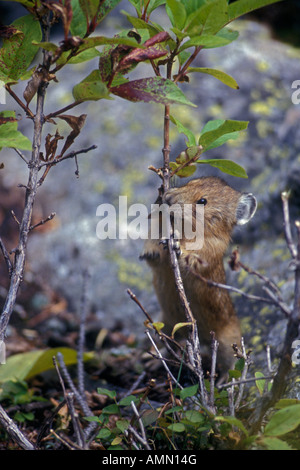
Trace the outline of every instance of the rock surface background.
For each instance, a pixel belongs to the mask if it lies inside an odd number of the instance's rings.
[[[74,150],[97,144],[97,150],[78,157],[80,177],[76,178],[74,160],[68,160],[51,169],[46,181],[40,190],[36,207],[36,219],[44,218],[53,211],[57,214],[50,228],[41,233],[37,231],[31,235],[28,251],[27,279],[37,279],[63,295],[68,301],[70,310],[78,311],[81,292],[83,270],[89,269],[91,276],[89,291],[91,306],[102,328],[112,329],[117,326],[127,334],[134,333],[140,339],[144,338],[144,317],[125,292],[129,286],[149,312],[156,319],[159,309],[151,284],[151,275],[147,266],[138,259],[142,246],[142,240],[99,240],[96,235],[97,218],[96,211],[99,204],[110,203],[118,207],[118,195],[126,195],[129,203],[144,203],[149,207],[155,200],[159,181],[155,174],[147,169],[149,165],[160,166],[162,161],[163,108],[157,105],[135,104],[116,98],[114,101],[100,101],[81,105],[72,112],[77,115],[84,113],[88,115],[84,129],[74,145]],[[289,254],[284,237],[280,192],[286,189],[291,190],[291,219],[295,220],[300,214],[300,105],[293,105],[291,98],[293,81],[299,79],[300,50],[275,40],[266,26],[247,21],[234,23],[233,28],[240,31],[239,39],[225,48],[202,51],[195,65],[219,68],[234,77],[239,84],[240,90],[232,90],[212,77],[196,75],[191,77],[191,82],[182,88],[188,98],[196,104],[198,108],[174,107],[172,113],[194,131],[198,133],[208,119],[228,119],[249,120],[249,130],[237,141],[210,152],[207,156],[228,158],[243,166],[248,173],[249,179],[234,178],[204,165],[200,166],[195,176],[212,174],[221,176],[237,189],[254,192],[258,200],[257,214],[248,226],[236,230],[231,248],[240,247],[241,259],[247,265],[271,278],[280,285],[284,299],[290,305],[293,300],[293,272],[289,270]],[[252,348],[254,361],[265,365],[265,345],[270,344],[273,358],[280,350],[284,334],[285,320],[279,309],[233,296],[241,322],[247,348]],[[61,85],[51,85],[48,90],[47,113],[70,103],[72,86],[98,65],[96,59],[92,64],[68,67],[57,75]],[[2,185],[8,189],[20,183],[26,184],[27,174],[25,164],[11,151],[3,150],[0,156],[6,167],[2,175]],[[241,273],[228,272],[228,282],[248,292],[262,293],[260,286],[254,278]],[[171,138],[173,160],[184,147],[184,139],[172,129]],[[105,34],[113,34],[119,27],[120,18],[107,19]],[[25,118],[20,122],[19,128],[30,137],[31,130]],[[46,328],[60,328],[59,320],[54,317],[47,322]],[[60,131],[66,134],[69,130],[65,122],[57,120]],[[47,299],[33,298],[31,303],[43,302],[47,303]],[[145,69],[138,67],[137,73],[145,77]],[[15,104],[8,99],[8,105],[17,110]],[[45,132],[55,133],[52,125]]]

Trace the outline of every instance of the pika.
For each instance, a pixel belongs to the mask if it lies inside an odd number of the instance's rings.
[[[213,331],[219,344],[217,359],[217,365],[221,375],[225,374],[234,366],[233,343],[239,344],[241,339],[241,332],[238,318],[228,291],[217,287],[210,287],[194,273],[199,273],[201,277],[222,284],[226,283],[223,258],[230,242],[234,226],[246,224],[254,215],[257,205],[256,198],[250,193],[242,193],[232,188],[222,179],[215,177],[202,177],[190,181],[185,186],[169,189],[163,196],[160,202],[165,203],[171,206],[176,204],[182,207],[187,204],[192,205],[192,218],[196,213],[196,205],[204,205],[204,235],[202,247],[198,250],[191,251],[188,244],[190,240],[185,239],[184,232],[180,241],[180,250],[178,256],[179,265],[186,296],[197,325],[201,349],[205,355],[209,354],[211,342],[211,331]],[[164,331],[169,334],[176,323],[185,322],[186,318],[180,302],[171,265],[169,259],[169,253],[159,239],[152,239],[148,237],[140,258],[146,260],[153,272],[153,284],[162,312],[162,321],[165,325]],[[177,331],[182,332],[183,328]]]

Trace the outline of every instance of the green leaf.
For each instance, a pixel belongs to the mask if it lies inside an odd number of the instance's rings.
[[[113,87],[109,90],[114,94],[130,101],[136,102],[140,101],[164,104],[182,104],[192,106],[196,106],[188,100],[180,89],[170,80],[159,77],[150,77],[131,81],[116,87]]]
[[[181,2],[184,6],[187,14],[188,16],[195,12],[202,6],[206,4],[208,2],[205,0],[181,0]]]
[[[189,322],[178,322],[180,323],[176,323],[171,333],[171,337],[174,338],[175,333],[180,329],[184,327],[189,326],[193,323]],[[189,171],[187,175],[188,176],[194,172],[195,171],[191,172]],[[182,171],[188,168],[190,169],[190,167],[187,167],[182,170]]]
[[[3,45],[0,51],[0,80],[6,83],[19,80],[18,79],[23,75],[30,65],[34,58],[37,52],[37,48],[32,43],[32,41],[41,41],[42,35],[40,25],[33,15],[26,15],[14,21],[12,24],[20,33],[14,35],[8,39],[3,39]]]
[[[234,367],[235,369],[236,370],[242,372],[245,366],[245,359],[243,358],[239,358],[236,362]]]
[[[131,423],[127,420],[123,419],[116,421],[116,426],[120,431],[124,433],[128,428],[130,424]]]
[[[57,65],[65,64],[66,62],[69,64],[78,64],[83,62],[88,61],[96,57],[100,57],[100,52],[95,48],[90,48],[79,53],[67,60],[70,54],[70,50],[63,53],[62,54],[56,62]]]
[[[166,3],[166,0],[150,0],[147,11],[148,13],[149,14],[157,8],[162,5]]]
[[[170,425],[169,424],[168,429],[174,432],[176,432],[180,433],[185,431],[185,427],[184,424],[180,423],[174,423]]]
[[[129,395],[129,396],[122,398],[118,404],[120,405],[118,406],[130,406],[132,401],[133,402],[135,403],[140,400],[139,399],[139,398],[133,395]]]
[[[205,35],[197,36],[193,37],[187,41],[180,47],[179,51],[181,52],[186,49],[192,47],[196,47],[201,46],[204,48],[214,48],[221,47],[225,46],[229,44],[238,37],[238,32],[234,32],[229,39],[229,34],[227,37],[220,34],[212,35]]]
[[[178,132],[185,134],[188,139],[187,141],[187,145],[188,147],[192,146],[196,146],[197,144],[196,138],[192,132],[188,129],[177,119],[173,116],[170,116],[170,120],[176,125]]]
[[[195,36],[202,34],[215,34],[223,28],[227,24],[228,20],[228,5],[227,0],[216,0],[211,2],[207,3],[202,6],[197,10],[189,15],[186,21],[185,32],[187,32],[190,37]]]
[[[53,356],[56,356],[59,352],[63,355],[65,364],[69,365],[77,363],[77,352],[70,348],[60,347],[62,348],[53,348],[45,350],[35,350],[10,356],[7,360],[5,364],[1,365],[0,370],[0,383],[10,380],[16,379],[19,380],[26,380],[50,369],[54,369]],[[89,359],[90,354],[85,355],[85,359]]]
[[[0,125],[0,150],[4,147],[15,148],[22,150],[27,150],[32,151],[32,142],[25,136],[21,132],[17,130],[18,124],[17,122],[7,122],[7,123]],[[10,117],[15,118],[15,113],[12,111],[4,111],[0,113],[0,117]]]
[[[293,448],[286,442],[276,437],[264,437],[258,441],[261,444],[269,450],[293,450]]]
[[[116,392],[115,390],[105,389],[107,388],[98,387],[97,389],[97,393],[100,395],[104,395],[112,399],[114,399],[116,396]]]
[[[79,3],[80,7],[84,14],[86,19],[90,22],[97,14],[98,9],[99,5],[99,0],[79,0]]]
[[[105,439],[109,438],[112,434],[110,430],[106,428],[101,428],[96,437],[100,439]]]
[[[187,410],[184,414],[186,419],[195,424],[203,423],[205,421],[205,417],[204,416],[200,411],[196,410]]]
[[[183,399],[194,396],[197,394],[198,388],[198,384],[196,384],[185,388],[180,391],[180,398]]]
[[[172,171],[176,171],[176,176],[183,178],[189,177],[193,175],[196,171],[196,165],[193,163],[177,171],[177,169],[182,165],[175,162],[170,162],[170,168]]]
[[[225,422],[231,425],[232,426],[234,426],[241,430],[246,436],[248,436],[248,432],[244,425],[238,418],[231,416],[216,416],[215,419],[216,421],[220,421]]]
[[[87,31],[87,23],[86,18],[83,11],[82,11],[79,0],[71,0],[71,5],[73,14],[70,27],[70,31],[73,36],[78,36],[82,38],[84,37]]]
[[[11,1],[19,3],[24,6],[29,8],[33,8],[36,2],[33,0],[9,0],[7,1]]]
[[[93,36],[83,40],[83,45],[82,43],[78,49],[79,53],[87,49],[92,48],[103,45],[111,44],[112,45],[125,45],[134,48],[143,48],[143,45],[139,45],[135,39],[131,39],[127,37],[120,37],[108,38],[104,36]]]
[[[112,404],[103,408],[102,411],[103,414],[119,414],[119,408],[117,404]]]
[[[280,436],[292,431],[297,428],[300,424],[300,406],[299,404],[293,405],[283,408],[278,411],[274,413],[270,420],[267,424],[264,432],[265,436]]]
[[[297,404],[300,404],[300,400],[296,399],[291,399],[285,398],[287,399],[282,399],[277,402],[275,406],[276,409],[280,409],[285,407]]]
[[[230,22],[243,15],[250,12],[262,7],[279,2],[280,0],[239,0],[230,4],[228,8],[228,22]]]
[[[234,78],[227,74],[222,71],[214,69],[203,67],[190,67],[187,69],[187,73],[192,73],[197,72],[201,73],[208,74],[216,78],[228,86],[235,89],[238,89],[239,87],[237,83]]]
[[[179,1],[175,0],[167,0],[166,10],[172,24],[172,25],[180,30],[182,30],[185,24],[186,18],[186,13],[184,5]]]
[[[260,395],[262,396],[264,392],[265,384],[266,381],[262,379],[255,381],[255,383]],[[264,374],[258,371],[259,372],[255,372],[255,377],[258,378],[264,377]]]
[[[99,70],[94,70],[83,80],[78,84],[74,86],[73,91],[73,96],[76,101],[88,101],[86,100],[96,101],[100,99],[110,99],[109,92],[104,82],[102,82]]]
[[[199,139],[199,144],[202,145],[205,150],[218,139],[223,136],[227,134],[231,134],[238,131],[245,130],[248,125],[248,121],[222,120],[214,120],[206,124],[202,131],[201,135]]]
[[[202,164],[208,164],[216,168],[217,168],[223,172],[235,177],[248,178],[247,174],[243,167],[230,160],[224,159],[212,159],[202,160],[202,159],[197,161],[197,163]]]
[[[121,0],[105,0],[103,3],[101,0],[97,0],[100,5],[99,12],[97,18],[97,24],[99,24],[107,15],[108,14],[119,4]],[[85,1],[87,0],[83,0]]]
[[[126,16],[128,21],[138,30],[148,30],[151,36],[155,35],[156,34],[162,30],[159,29],[150,23],[145,21],[140,18],[137,18],[132,16],[125,12],[121,12],[124,13]]]

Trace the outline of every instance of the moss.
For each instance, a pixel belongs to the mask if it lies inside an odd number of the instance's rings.
[[[112,252],[107,255],[108,260],[109,259],[117,266],[118,270],[117,276],[120,283],[125,284],[129,287],[136,288],[142,291],[150,291],[152,287],[151,273],[145,272],[144,266],[140,263],[131,262],[121,256],[117,252]]]
[[[127,196],[129,201],[133,198],[135,193],[134,189],[134,185],[137,183],[141,183],[145,181],[146,177],[145,173],[144,173],[138,169],[133,167],[131,164],[127,168],[126,172],[123,173],[123,177],[121,189],[121,194]]]
[[[146,145],[151,149],[160,149],[162,146],[162,139],[158,136],[152,135],[150,135],[146,137],[145,140]]]
[[[264,115],[266,116],[270,116],[271,114],[271,108],[269,104],[264,101],[258,101],[251,104],[250,105],[250,111],[256,114]]]
[[[268,71],[270,67],[268,63],[265,61],[261,60],[256,63],[256,69],[260,72],[264,72]]]

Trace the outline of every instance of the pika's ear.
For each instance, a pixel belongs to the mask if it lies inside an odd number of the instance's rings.
[[[238,225],[243,225],[245,224],[252,218],[256,211],[257,206],[257,202],[255,197],[250,193],[243,193],[240,197],[239,199],[237,208],[236,213],[236,220]]]

